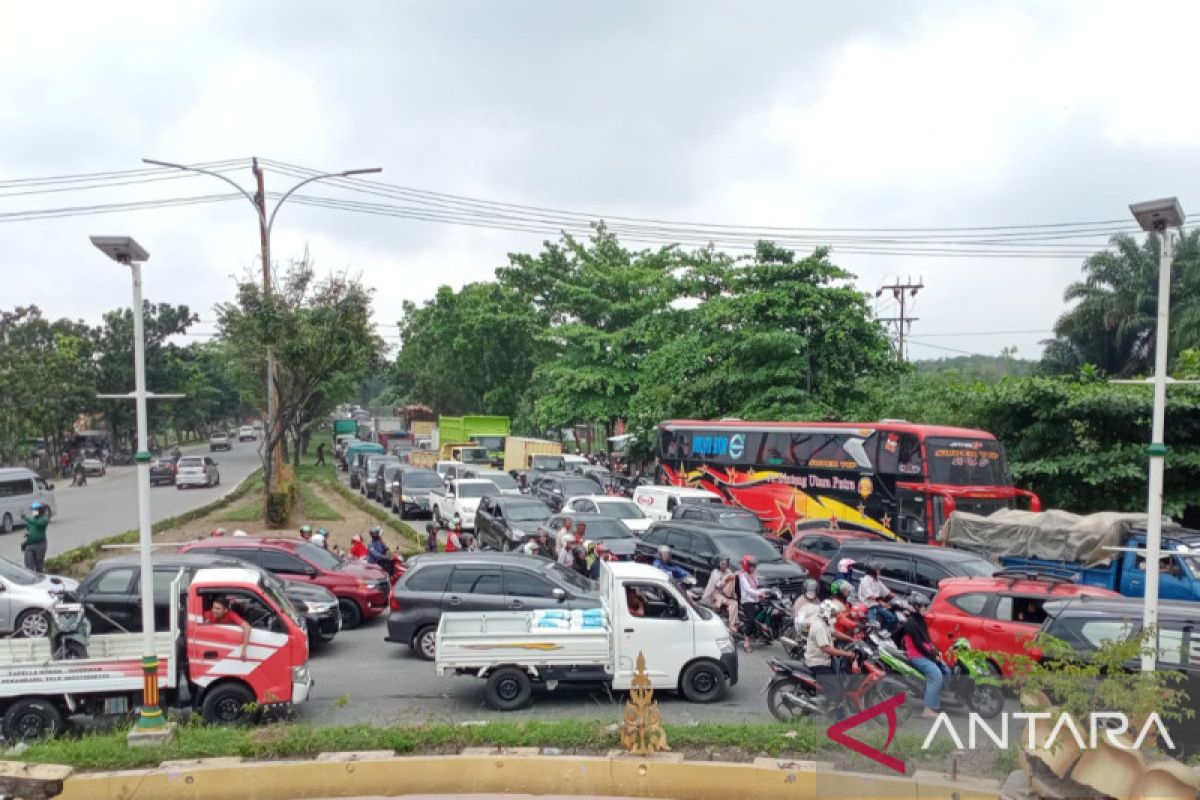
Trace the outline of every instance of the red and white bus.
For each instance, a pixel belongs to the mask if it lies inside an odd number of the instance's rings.
[[[659,424],[656,451],[658,480],[663,483],[700,487],[719,493],[732,504],[754,511],[770,530],[787,537],[799,529],[835,519],[844,527],[855,527],[914,542],[929,543],[952,510],[983,514],[1025,502],[1030,510],[1041,510],[1040,500],[1034,493],[1013,487],[1001,443],[986,431],[886,420],[871,423],[711,421],[673,420]]]

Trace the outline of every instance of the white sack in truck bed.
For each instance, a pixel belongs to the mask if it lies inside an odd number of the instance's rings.
[[[939,541],[950,546],[973,551],[992,558],[1013,557],[1065,561],[1091,566],[1110,561],[1115,555],[1103,548],[1122,545],[1134,530],[1146,528],[1148,515],[1140,513],[1102,512],[1086,515],[1079,515],[1057,509],[1040,512],[1017,510],[1001,510],[985,516],[955,511],[945,523],[938,534]],[[1164,517],[1163,530],[1180,527]]]

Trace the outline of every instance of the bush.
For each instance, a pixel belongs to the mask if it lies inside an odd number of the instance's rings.
[[[276,491],[266,493],[266,522],[270,527],[278,529],[286,528],[296,501],[296,480],[294,471],[289,465],[283,465],[278,478]]]

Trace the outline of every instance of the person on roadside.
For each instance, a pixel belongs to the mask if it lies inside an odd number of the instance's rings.
[[[431,522],[426,525],[425,552],[430,553],[434,553],[438,552],[438,529],[435,523]]]
[[[556,536],[556,552],[560,554],[560,562],[561,560],[561,554],[564,549],[569,549],[570,545],[574,538],[574,521],[569,517],[563,521],[563,527]]]
[[[549,559],[553,559],[554,555],[550,544],[548,532],[545,529],[539,528],[534,537],[523,546],[523,550],[526,554],[538,556]]]
[[[940,712],[941,694],[945,679],[949,674],[949,669],[942,659],[940,652],[931,639],[924,615],[930,603],[929,597],[919,592],[911,592],[907,599],[912,611],[902,628],[905,652],[911,663],[926,677],[923,718],[935,718]]]
[[[893,630],[898,620],[894,612],[888,607],[888,602],[893,598],[893,592],[881,579],[881,566],[877,563],[869,563],[858,589],[859,601],[866,605],[868,618],[877,621],[885,632]]]
[[[22,515],[26,530],[21,547],[24,552],[24,563],[27,568],[36,573],[42,573],[47,546],[47,530],[50,520],[50,511],[48,506],[41,501],[34,501],[30,507],[31,515]]]
[[[325,446],[324,441],[318,444],[316,452],[316,459],[315,466],[325,466],[325,459],[324,455],[325,451]]]
[[[311,526],[306,523],[299,528],[299,534],[300,538],[306,541],[311,541],[313,534],[313,530]]]
[[[464,549],[462,539],[463,532],[461,526],[456,517],[456,524],[452,525],[448,530],[445,548],[445,552],[449,553],[454,552],[458,552]]]
[[[368,554],[368,550],[360,534],[355,534],[352,538],[349,554],[351,558],[359,560],[366,560]]]
[[[737,575],[731,568],[730,557],[722,556],[710,574],[705,590],[701,598],[701,603],[713,609],[718,613],[724,611],[728,621],[728,625],[731,630],[737,630],[739,611],[737,600]]]
[[[602,542],[594,543],[594,556],[591,560],[587,577],[593,580],[599,580],[602,563],[607,560],[608,554],[608,549]]]
[[[230,607],[230,603],[227,598],[219,597],[213,599],[210,609],[203,613],[203,624],[231,625],[241,627],[243,635],[241,651],[237,657],[243,660],[247,660],[251,628],[248,622]]]
[[[70,457],[65,451],[60,455],[59,462],[59,467],[60,477],[65,480],[70,477]]]
[[[760,603],[767,593],[760,587],[757,572],[757,560],[752,556],[747,554],[742,558],[741,569],[737,574],[738,578],[738,590],[740,605],[740,618],[744,629],[743,646],[747,653],[751,651],[750,635],[753,630]]]
[[[797,597],[793,605],[793,617],[794,627],[797,635],[802,637],[807,635],[807,631],[812,621],[819,612],[821,602],[819,598],[819,584],[815,579],[809,578],[805,580],[803,593]]]
[[[367,562],[383,569],[391,577],[393,570],[390,549],[382,539],[382,529],[378,526],[373,526],[369,531],[370,543],[367,549]]]
[[[586,546],[582,543],[578,543],[573,545],[571,553],[572,557],[571,569],[577,573],[585,577],[589,576],[589,569]]]
[[[657,551],[657,558],[652,562],[652,566],[666,573],[672,580],[681,582],[691,576],[688,570],[677,563],[673,561],[672,553],[670,547],[666,545],[660,545]]]
[[[841,682],[832,660],[836,657],[852,659],[852,652],[835,647],[831,627],[837,613],[836,605],[831,600],[825,600],[820,605],[817,613],[809,624],[804,653],[804,664],[810,669],[821,688],[824,696],[826,713],[832,713],[840,704],[842,696]]]

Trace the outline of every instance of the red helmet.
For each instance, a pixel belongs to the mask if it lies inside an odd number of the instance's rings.
[[[757,560],[751,555],[747,554],[743,556],[741,563],[743,570],[747,570],[752,568],[756,568],[757,564]]]

